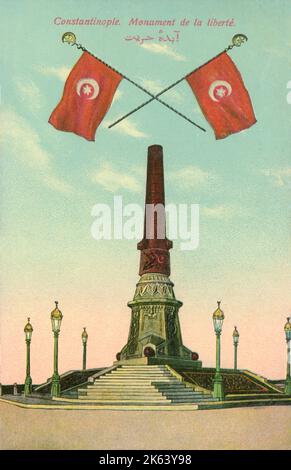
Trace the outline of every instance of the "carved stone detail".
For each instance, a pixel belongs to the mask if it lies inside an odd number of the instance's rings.
[[[175,299],[173,288],[173,284],[167,276],[157,274],[151,275],[145,274],[147,275],[142,276],[136,288],[134,299],[143,298],[147,297],[152,298]]]
[[[173,307],[167,307],[166,310],[167,320],[166,324],[167,324],[167,333],[168,338],[175,338],[177,333],[177,328],[176,315],[175,308]]]
[[[191,351],[182,344],[182,341],[178,313],[179,309],[182,304],[180,301],[176,300],[173,289],[173,284],[165,274],[159,273],[144,273],[137,284],[133,301],[129,302],[129,306],[132,310],[132,316],[128,343],[124,347],[121,352],[121,359],[143,357],[144,346],[148,343],[156,344],[156,356],[167,357],[165,356],[191,358]]]
[[[170,272],[170,256],[169,251],[165,249],[153,248],[149,248],[147,249],[143,249],[141,252],[140,267],[139,271],[141,275],[148,272],[163,273],[169,276]]]
[[[133,354],[136,350],[137,346],[139,329],[140,318],[139,309],[133,308],[132,312],[132,316],[130,329],[129,338],[127,346],[128,352],[129,354]]]

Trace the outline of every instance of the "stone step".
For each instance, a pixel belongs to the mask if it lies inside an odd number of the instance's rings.
[[[122,371],[115,371],[115,370],[111,372],[107,375],[122,375],[122,377],[128,377],[133,376],[137,377],[147,375],[149,375],[153,377],[162,377],[166,376],[168,377],[172,377],[172,374],[169,372],[165,370],[166,371],[154,372],[147,372],[142,370],[138,372],[135,372],[131,370],[127,371],[128,370]]]
[[[79,398],[84,397],[86,397],[90,399],[99,399],[97,398],[104,399],[121,399],[119,400],[128,399],[133,399],[142,401],[145,400],[152,400],[157,401],[155,400],[167,401],[171,399],[167,397],[162,395],[149,395],[143,396],[145,395],[129,394],[128,393],[122,394],[123,393],[118,394],[114,394],[102,393],[98,394],[90,393],[91,394],[83,395],[79,395]]]
[[[185,398],[181,399],[177,398],[178,399],[172,399],[170,400],[172,404],[178,403],[182,404],[183,403],[193,403],[193,404],[197,403],[201,403],[205,401],[215,401],[212,397],[206,398],[197,398],[191,399]]]
[[[189,388],[183,387],[177,387],[173,386],[167,387],[162,387],[158,386],[160,387],[155,387],[161,392],[167,392],[172,393],[181,392],[181,391],[189,394],[190,393],[199,393],[201,394],[203,392],[197,392],[194,390]]]
[[[196,392],[192,390],[184,389],[178,389],[164,390],[156,388],[161,393],[165,393],[174,395],[176,394],[193,395],[203,395],[203,393],[201,392]]]
[[[146,389],[142,389],[127,387],[114,388],[106,387],[98,387],[94,388],[91,388],[86,390],[87,393],[101,393],[105,392],[112,393],[134,393],[147,395],[150,394],[158,394],[162,393],[160,392],[156,389],[154,387]],[[85,391],[85,388],[81,390]]]
[[[185,394],[181,392],[182,393],[162,393],[163,396],[165,396],[170,399],[181,398],[187,398],[192,399],[203,398],[205,397],[201,394],[198,395],[194,394]]]
[[[84,396],[84,397],[80,396],[79,398],[84,402],[88,402],[104,404],[122,404],[143,405],[147,404],[152,405],[159,405],[170,404],[171,402],[170,400],[164,399],[166,400],[160,399],[151,400],[145,399],[141,400],[127,399],[109,400],[111,399],[88,399],[88,398]]]
[[[173,377],[171,373],[170,372],[165,370],[166,371],[153,372],[141,370],[142,371],[137,372],[131,370],[127,371],[128,370],[120,371],[115,370],[106,375],[114,376],[115,375],[119,375],[123,377],[133,376],[137,377],[142,376],[149,375],[153,377],[162,377],[166,376],[169,377]],[[103,377],[102,374],[101,377]]]
[[[195,392],[192,388],[188,388],[174,375],[164,366],[149,366],[145,365],[137,366],[128,366],[120,367],[99,377],[91,384],[78,390],[78,395],[82,402],[88,402],[104,404],[122,404],[143,405],[148,404],[152,405],[178,403],[176,404],[189,403],[194,403],[208,398],[200,392]]]
[[[121,393],[128,394],[133,394],[143,396],[148,396],[152,395],[159,396],[165,396],[159,392],[155,390],[151,391],[146,391],[146,393],[143,391],[129,390],[131,389],[123,390],[115,390],[117,391],[111,390],[105,390],[101,389],[99,390],[89,390],[85,393],[90,394],[100,394],[104,393],[111,394],[123,394]]]
[[[80,391],[80,393],[134,393],[143,396],[153,395],[160,396],[163,394],[157,390],[153,389],[154,390],[134,389],[127,388],[119,389],[111,389],[107,388],[105,389],[101,388],[99,389],[83,390]]]
[[[153,371],[160,370],[164,371],[165,370],[169,370],[167,367],[163,366],[124,366],[113,369],[114,370],[142,370]]]
[[[155,379],[157,381],[161,378],[162,380],[166,379],[171,380],[178,382],[179,382],[177,378],[172,376],[173,375],[164,375],[158,374],[160,375],[146,374],[133,374],[129,375],[117,374],[106,374],[94,379],[97,380],[103,380],[104,378],[111,379],[109,378],[127,379],[134,378],[138,379],[147,378]]]
[[[156,383],[156,381],[155,380],[147,379],[140,380],[132,379],[125,380],[119,379],[118,378],[114,379],[112,378],[113,379],[94,380],[96,381],[92,383],[92,385],[97,386],[105,386],[105,384],[114,385],[127,385],[131,386],[135,385],[137,386],[146,385],[151,386],[152,383]],[[165,381],[165,383],[167,383],[171,386],[172,386],[172,382]]]
[[[175,404],[182,403],[180,404],[185,403],[198,403],[196,402],[200,400],[198,400],[189,398],[177,398],[173,399],[170,399],[171,403]]]
[[[119,368],[111,371],[111,373],[115,372],[130,373],[160,373],[171,372],[167,369],[151,369],[141,368],[137,369],[129,368]]]
[[[130,369],[134,370],[139,369],[148,370],[155,369],[164,370],[168,370],[166,366],[160,365],[123,365],[114,370],[125,369]]]
[[[145,374],[141,375],[135,375],[133,374],[129,375],[115,374],[107,377],[105,376],[101,376],[100,378],[95,380],[104,380],[105,377],[108,379],[133,380],[142,380],[140,379],[154,380],[157,382],[160,380],[164,381],[165,379],[172,380],[174,378],[170,375],[149,375]]]
[[[88,391],[93,390],[111,390],[115,391],[122,390],[134,390],[139,391],[142,393],[146,393],[153,390],[159,392],[160,394],[160,391],[154,387],[150,385],[145,387],[144,386],[140,387],[124,385],[125,386],[111,386],[108,385],[104,386],[91,386],[87,388]]]
[[[166,368],[164,369],[159,368],[153,369],[149,369],[145,368],[135,369],[128,368],[124,369],[115,369],[115,371],[119,370],[125,372],[129,372],[140,373],[144,372],[145,373],[163,373],[168,372],[172,373],[167,369]]]
[[[116,390],[114,391],[123,390],[133,390],[140,391],[144,393],[147,393],[148,391],[155,390],[159,392],[156,388],[150,385],[146,386],[130,386],[126,385],[122,386],[118,385],[111,386],[107,385],[103,387],[104,386],[99,386],[95,385],[97,386],[91,386],[87,388],[88,392],[90,390]],[[87,389],[82,389],[85,390]]]
[[[178,384],[174,383],[170,383],[160,384],[154,383],[155,387],[161,390],[174,390],[172,391],[179,390],[186,390],[190,392],[191,392],[195,391],[191,388],[184,385],[181,385],[179,382]]]
[[[131,377],[127,378],[117,377],[104,377],[101,381],[101,379],[96,379],[94,383],[102,383],[106,381],[110,381],[112,383],[120,382],[125,383],[134,383],[132,382],[139,383],[147,382],[149,383],[153,382],[155,383],[168,384],[166,383],[173,384],[177,382],[173,379],[169,377],[161,377],[157,378],[153,377]]]
[[[125,389],[127,392],[148,393],[161,393],[160,391],[153,387],[129,387],[125,386],[121,387],[111,387],[105,386],[107,387],[97,387],[79,388],[79,391],[86,392],[99,392],[103,390],[115,392],[123,392]]]
[[[124,380],[120,377],[112,377],[110,378],[105,376],[104,377],[100,377],[100,378],[95,380],[95,382],[104,383],[108,382],[113,383],[130,383],[128,384],[135,383],[145,383],[160,382],[164,382],[175,383],[175,379],[167,378],[168,377],[163,378],[159,378],[159,380],[154,379],[156,378],[146,377],[134,377],[130,379],[126,379]]]
[[[111,389],[107,388],[105,389],[101,388],[99,389],[93,389],[89,390],[83,389],[79,389],[79,394],[94,393],[133,393],[138,394],[144,396],[148,396],[149,394],[153,395],[152,394],[161,396],[163,394],[156,390],[131,389],[124,389],[126,388],[120,389]]]
[[[128,388],[122,387],[124,388],[114,389],[110,388],[102,389],[104,388],[96,389],[82,389],[78,391],[89,395],[96,394],[104,394],[106,393],[111,395],[116,394],[122,394],[146,396],[153,395],[161,395],[169,397],[167,398],[182,397],[197,397],[195,398],[203,397],[205,396],[201,393],[189,393],[182,390],[174,392],[161,392],[156,389],[149,389],[145,390]]]

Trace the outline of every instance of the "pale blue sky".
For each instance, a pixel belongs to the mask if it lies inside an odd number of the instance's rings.
[[[290,304],[287,294],[289,285],[290,235],[289,211],[290,191],[290,151],[291,107],[286,100],[286,84],[291,78],[291,2],[282,0],[233,1],[101,1],[29,1],[1,0],[1,73],[2,235],[4,250],[2,257],[4,319],[14,318],[13,329],[21,328],[28,309],[36,318],[36,301],[40,304],[45,317],[55,296],[69,309],[81,302],[84,319],[93,313],[86,308],[86,296],[92,297],[98,283],[102,297],[96,297],[101,310],[110,304],[108,297],[114,290],[116,310],[114,321],[125,322],[120,347],[126,340],[129,316],[125,303],[132,297],[138,269],[138,255],[135,241],[96,242],[90,235],[92,206],[99,202],[111,203],[114,194],[122,195],[125,202],[143,203],[147,147],[152,144],[163,144],[167,202],[199,203],[201,208],[200,247],[191,253],[178,251],[176,242],[172,255],[172,275],[178,296],[185,304],[185,325],[193,324],[193,334],[186,333],[204,358],[211,360],[197,333],[201,318],[210,314],[219,296],[225,302],[228,316],[241,324],[248,318],[253,322],[256,332],[262,323],[276,324],[277,337],[269,353],[283,347],[281,329]],[[65,75],[80,57],[80,51],[61,43],[61,35],[71,29],[84,46],[128,76],[155,91],[168,85],[225,48],[237,31],[246,34],[250,40],[240,48],[233,49],[230,54],[241,73],[252,100],[258,123],[246,131],[216,142],[212,130],[203,116],[187,83],[183,82],[163,98],[208,130],[205,134],[157,103],[150,104],[113,130],[101,125],[93,143],[71,134],[56,131],[47,121],[62,93]],[[159,27],[128,27],[128,20],[133,17],[144,19],[183,19],[234,18],[236,26],[231,28],[186,27],[163,28],[165,33],[180,29],[180,40],[159,53],[123,39],[130,34],[158,35]],[[148,97],[123,80],[104,123],[110,123]],[[107,28],[99,26],[55,26],[52,21],[58,16],[68,18],[120,18],[121,26]],[[276,375],[268,357],[261,365],[262,370]],[[104,355],[109,364],[116,345]],[[267,342],[261,339],[262,358]],[[283,375],[284,359],[277,369]],[[259,364],[250,362],[246,366],[256,368]]]

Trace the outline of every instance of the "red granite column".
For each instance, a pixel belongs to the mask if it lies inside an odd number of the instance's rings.
[[[153,145],[148,148],[147,179],[146,187],[145,208],[144,233],[143,241],[139,242],[137,246],[141,253],[139,274],[152,273],[156,273],[170,275],[170,256],[169,251],[172,247],[172,242],[166,238],[165,198],[164,187],[163,150],[160,145]]]

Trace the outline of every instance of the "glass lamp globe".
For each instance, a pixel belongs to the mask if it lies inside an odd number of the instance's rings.
[[[86,344],[88,339],[88,334],[86,330],[86,326],[85,328],[84,326],[82,334],[81,337],[82,335],[82,340],[83,344]]]
[[[26,340],[29,341],[31,340],[32,332],[33,332],[33,328],[30,322],[30,318],[28,316],[28,320],[27,324],[26,324],[24,329]]]
[[[239,333],[236,326],[234,327],[233,336],[233,341],[234,345],[237,345],[239,342]]]
[[[55,301],[56,306],[54,310],[51,312],[51,316],[52,330],[54,333],[58,333],[60,332],[61,324],[63,316],[62,312],[59,310],[57,301]]]
[[[217,308],[213,314],[213,321],[214,329],[216,334],[220,334],[222,330],[222,328],[224,317],[224,313],[221,309],[220,307],[221,301],[217,301],[218,308]]]

